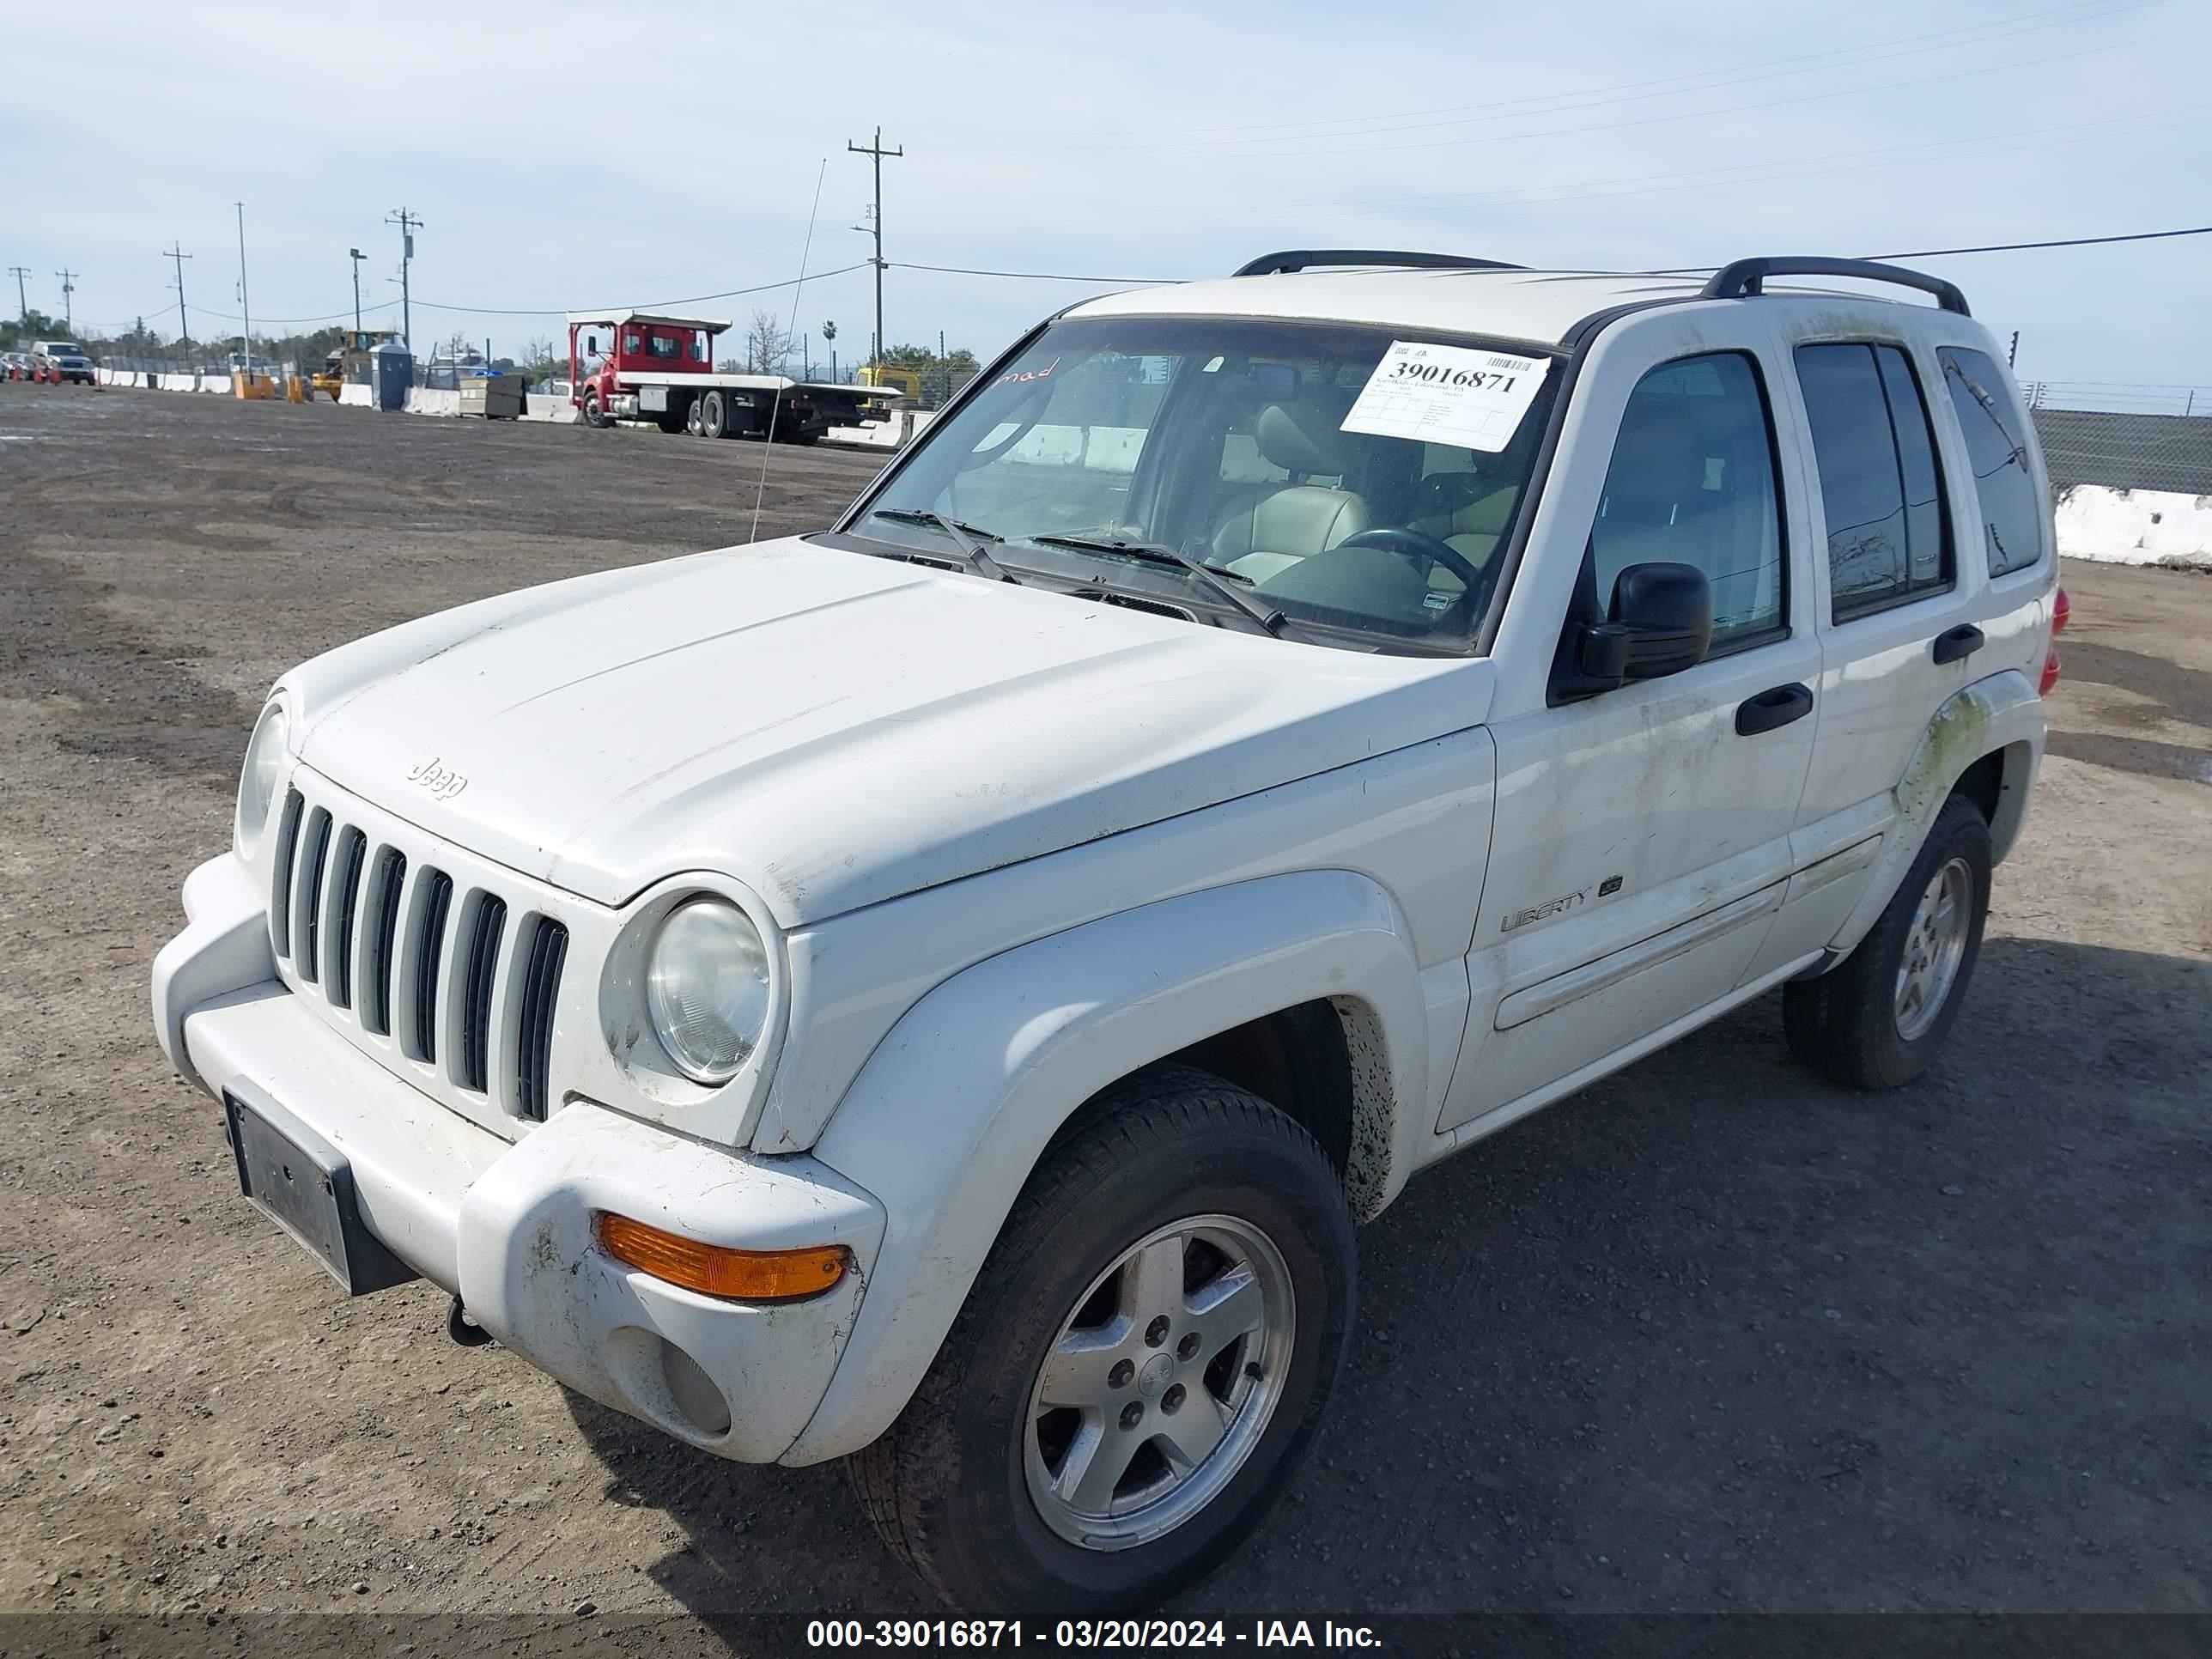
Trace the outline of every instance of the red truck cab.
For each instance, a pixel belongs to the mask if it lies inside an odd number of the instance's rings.
[[[710,438],[747,436],[811,444],[835,426],[855,426],[883,421],[891,393],[870,387],[793,381],[779,374],[723,373],[714,362],[714,339],[732,325],[725,320],[620,312],[569,315],[571,399],[586,425],[605,428],[618,420],[652,421],[665,433],[687,432]]]

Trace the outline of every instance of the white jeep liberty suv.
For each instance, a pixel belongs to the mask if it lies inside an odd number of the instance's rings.
[[[1381,1213],[1413,1172],[1778,985],[1792,1048],[1845,1085],[1898,1085],[1930,1063],[1973,970],[1994,865],[2018,836],[2041,753],[2059,607],[2046,477],[2001,351],[1948,282],[1850,260],[1746,259],[1699,282],[1522,269],[1443,255],[1331,252],[1270,256],[1230,279],[1121,294],[1073,307],[1020,340],[826,532],[558,582],[399,626],[301,665],[275,687],[246,751],[232,848],[186,880],[187,926],[154,964],[153,1013],[169,1060],[222,1103],[241,1188],[357,1294],[421,1275],[451,1292],[456,1335],[494,1338],[571,1388],[723,1458],[798,1465],[843,1457],[892,1548],[953,1603],[977,1611],[1094,1612],[1156,1602],[1218,1564],[1285,1485],[1322,1420],[1354,1322],[1355,1224]],[[1917,289],[1937,303],[1765,286],[1807,274]]]

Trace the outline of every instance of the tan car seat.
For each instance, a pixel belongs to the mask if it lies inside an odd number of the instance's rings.
[[[1350,446],[1339,427],[1348,405],[1310,396],[1292,404],[1270,404],[1261,410],[1254,424],[1255,442],[1264,459],[1291,475],[1291,479],[1237,505],[1221,520],[1212,536],[1212,560],[1257,583],[1370,527],[1371,517],[1365,498],[1347,489],[1304,482],[1315,475],[1340,479],[1350,463]]]

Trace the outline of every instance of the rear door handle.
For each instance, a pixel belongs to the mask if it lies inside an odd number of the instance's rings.
[[[1793,683],[1765,690],[1740,704],[1735,715],[1735,732],[1740,735],[1753,735],[1785,726],[1812,712],[1814,696],[1809,687],[1799,683]]]
[[[1933,658],[1936,664],[1941,665],[1964,659],[1980,648],[1984,642],[1984,634],[1977,627],[1969,623],[1958,626],[1936,637],[1933,645]]]

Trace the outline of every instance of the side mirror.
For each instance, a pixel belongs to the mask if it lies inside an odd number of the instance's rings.
[[[1627,567],[1617,579],[1608,621],[1583,626],[1577,646],[1577,665],[1588,678],[1613,684],[1668,676],[1692,667],[1703,659],[1712,635],[1711,586],[1704,573],[1693,566],[1674,562],[1650,562]]]
[[[593,356],[599,355],[599,348],[597,336],[586,336],[585,349],[587,354]]]

